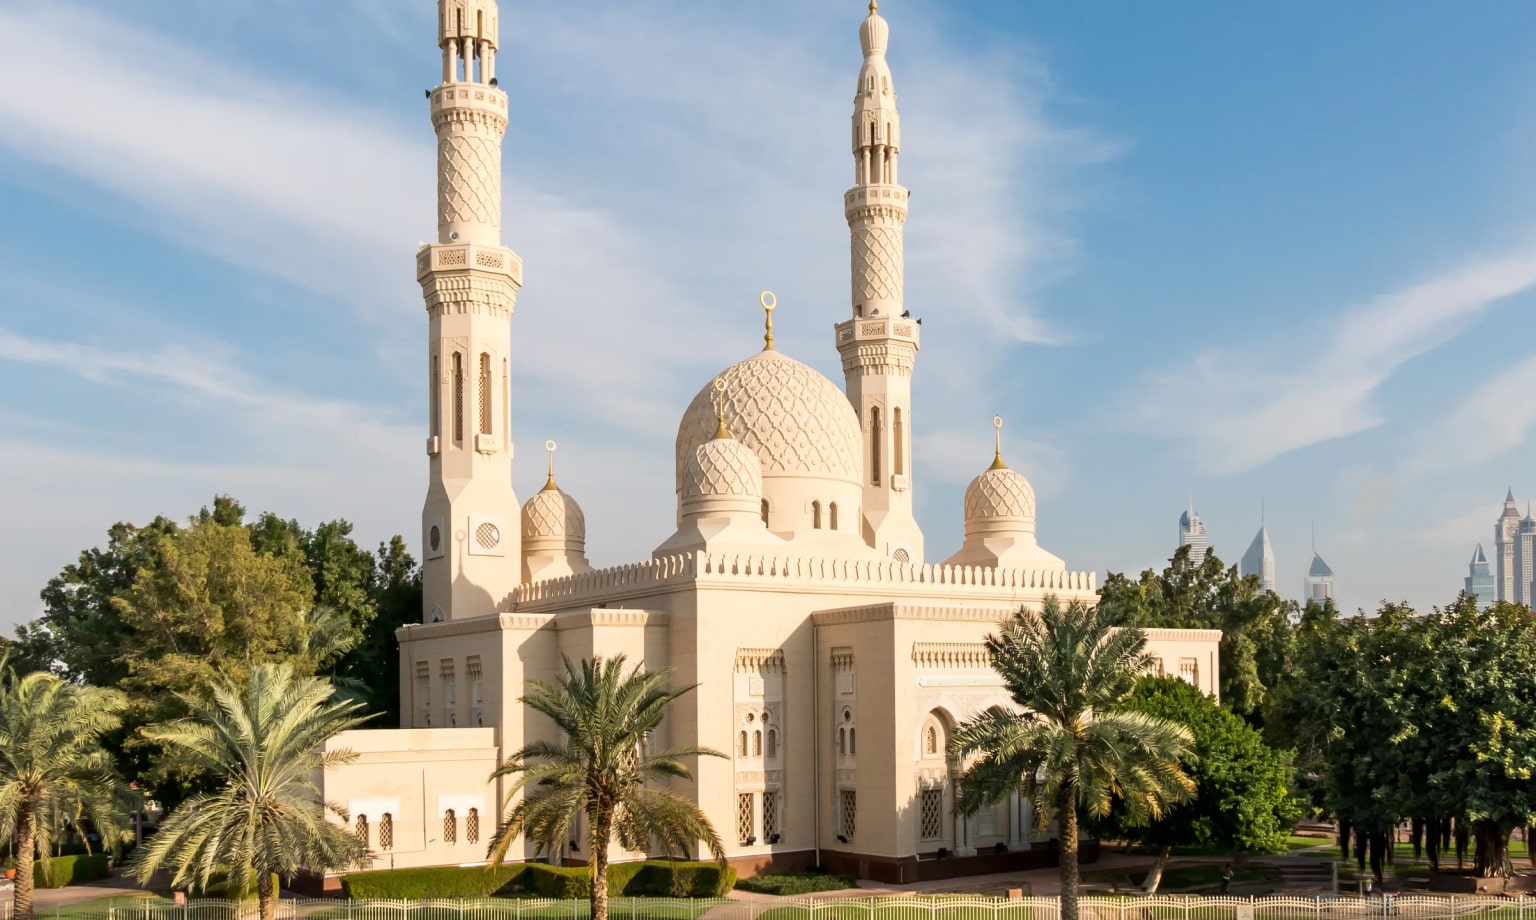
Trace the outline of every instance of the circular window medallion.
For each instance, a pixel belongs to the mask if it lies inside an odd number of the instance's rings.
[[[441,549],[441,532],[439,526],[433,525],[429,531],[429,544],[431,551],[436,552]]]
[[[500,540],[499,529],[492,523],[482,523],[477,528],[475,534],[477,543],[483,548],[490,549],[498,545]]]

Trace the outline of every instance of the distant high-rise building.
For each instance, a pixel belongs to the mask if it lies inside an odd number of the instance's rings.
[[[1528,511],[1522,519],[1511,490],[1507,494],[1503,509],[1495,525],[1495,560],[1494,571],[1496,599],[1531,606],[1536,600],[1536,542],[1536,521]]]
[[[1334,597],[1334,572],[1314,549],[1312,559],[1304,582],[1303,603],[1313,601],[1320,603]]]
[[[1241,575],[1257,575],[1260,580],[1261,590],[1276,591],[1276,564],[1273,550],[1266,526],[1261,516],[1261,527],[1240,562],[1239,569]]]
[[[1490,564],[1481,545],[1477,544],[1469,566],[1469,574],[1464,580],[1464,591],[1469,595],[1475,595],[1477,599],[1478,610],[1487,610],[1495,601],[1496,589],[1494,577],[1490,569]]]
[[[1208,541],[1204,524],[1196,513],[1191,500],[1190,508],[1179,517],[1179,547],[1190,546],[1189,560],[1191,564],[1198,566],[1203,562],[1208,550]]]

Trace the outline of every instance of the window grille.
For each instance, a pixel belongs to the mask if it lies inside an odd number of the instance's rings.
[[[492,374],[490,357],[488,353],[480,353],[479,372],[479,433],[488,435],[492,433]]]
[[[384,813],[381,817],[379,824],[379,844],[381,849],[386,850],[392,849],[393,845],[393,826],[392,815],[389,813]]]
[[[452,357],[454,417],[453,439],[457,443],[462,443],[464,432],[464,412],[465,386],[463,360],[463,355],[456,351]]]
[[[479,837],[479,814],[477,808],[470,808],[466,817],[466,841],[472,845],[478,843]]]
[[[904,475],[903,426],[902,412],[900,408],[893,408],[892,421],[893,448],[892,457],[892,468],[895,475]]]
[[[748,733],[744,730],[739,733],[738,746],[738,756],[743,757],[748,756]]]
[[[943,793],[942,788],[931,788],[922,790],[920,801],[920,839],[929,840],[942,838],[942,831]]]
[[[778,832],[778,790],[768,790],[762,793],[762,827],[765,843],[771,842],[768,838]]]
[[[857,729],[850,727],[848,734],[848,752],[850,756],[856,755],[856,730]]]
[[[774,729],[769,729],[767,733],[766,742],[766,756],[771,758],[777,756],[777,731]]]
[[[760,730],[753,733],[753,756],[761,757],[763,752],[762,745],[762,734]]]
[[[457,833],[457,819],[454,810],[450,809],[445,811],[443,818],[443,843],[452,844],[456,843]]]
[[[737,825],[738,841],[743,845],[747,845],[749,840],[754,837],[753,793],[738,793]]]
[[[431,362],[430,397],[430,419],[431,435],[436,436],[441,436],[440,407],[441,400],[440,361],[439,356],[434,355]]]
[[[881,481],[881,462],[880,411],[878,407],[871,408],[870,436],[871,440],[871,481],[873,485],[879,485]]]
[[[840,728],[839,732],[838,751],[840,755],[847,755],[847,733],[846,728]]]
[[[929,726],[926,731],[925,746],[925,752],[929,755],[937,755],[938,751],[938,734],[935,726]]]
[[[370,833],[367,816],[363,814],[359,814],[355,819],[354,830],[355,837],[366,847],[370,845]]]
[[[840,791],[840,821],[841,833],[851,841],[855,838],[856,828],[857,805],[856,790],[845,789]]]

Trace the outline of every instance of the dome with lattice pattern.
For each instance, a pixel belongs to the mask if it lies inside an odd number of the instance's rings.
[[[684,469],[682,495],[683,500],[714,497],[744,497],[756,500],[762,496],[761,465],[755,453],[734,438],[717,438],[700,445]]]
[[[986,521],[1027,521],[1032,529],[1035,519],[1035,495],[1031,485],[1024,476],[1006,467],[999,466],[988,470],[975,478],[967,488],[964,498],[964,513],[967,524]]]
[[[532,540],[551,539],[560,539],[572,541],[585,541],[585,524],[584,515],[576,500],[551,484],[527,500],[522,510],[523,538]]]
[[[862,462],[860,427],[850,402],[835,384],[811,368],[774,350],[765,350],[724,370],[718,377],[725,381],[724,423],[734,437],[758,456],[763,479],[811,477],[857,483]],[[685,468],[699,446],[711,440],[718,426],[713,382],[700,390],[684,413],[676,438],[677,489],[681,495]]]

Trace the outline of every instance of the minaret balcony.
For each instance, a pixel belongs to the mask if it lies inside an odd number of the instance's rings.
[[[503,275],[517,287],[521,286],[523,278],[522,260],[516,253],[506,247],[467,243],[426,244],[418,250],[417,265],[418,282],[434,274],[478,273]]]
[[[905,211],[910,194],[909,190],[900,185],[880,184],[856,186],[845,192],[845,212],[864,207],[890,207]]]
[[[920,328],[916,319],[911,317],[891,317],[887,318],[855,318],[835,325],[838,346],[840,350],[846,347],[854,347],[861,343],[903,342],[910,343],[914,351],[918,349],[920,338]]]
[[[431,108],[434,112],[445,107],[460,107],[489,108],[498,112],[503,116],[507,115],[508,99],[506,93],[496,87],[476,82],[452,82],[440,84],[429,91]]]

